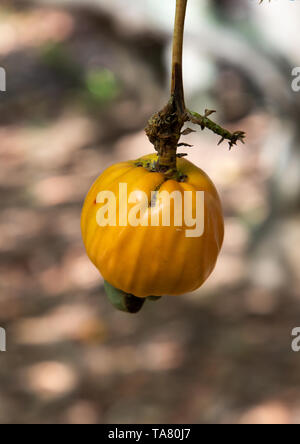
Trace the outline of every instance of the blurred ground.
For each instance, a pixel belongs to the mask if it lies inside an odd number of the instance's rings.
[[[247,144],[229,153],[225,146],[217,146],[215,137],[209,133],[193,134],[186,139],[194,145],[189,158],[211,175],[220,192],[226,216],[226,236],[223,251],[214,274],[203,288],[192,294],[147,304],[140,314],[132,316],[116,312],[105,299],[101,278],[86,257],[80,235],[80,210],[86,192],[97,175],[113,162],[139,156],[152,150],[143,133],[143,127],[150,115],[164,104],[167,96],[165,55],[169,42],[168,34],[157,28],[131,30],[117,25],[112,12],[41,6],[19,1],[2,3],[0,10],[0,65],[7,69],[7,93],[0,93],[0,326],[7,329],[7,353],[0,353],[0,423],[300,423],[300,355],[291,351],[291,330],[300,324],[299,264],[300,218],[297,188],[295,203],[274,208],[275,150],[266,143],[279,125],[280,117],[259,100],[257,91],[238,70],[217,64],[212,70],[213,88],[194,96],[195,79],[189,79],[190,100],[200,107],[217,108],[229,128],[247,130]],[[284,137],[278,141],[277,151],[284,152],[289,129],[286,124]],[[282,167],[280,177],[289,177],[289,170]],[[225,11],[230,2],[221,2]],[[294,46],[291,52],[294,61],[296,54]]]

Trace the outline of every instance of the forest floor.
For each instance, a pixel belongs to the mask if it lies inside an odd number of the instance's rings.
[[[84,197],[92,182],[103,169],[117,161],[137,157],[152,150],[143,132],[146,121],[163,103],[166,97],[162,59],[164,38],[150,35],[137,40],[115,29],[108,19],[65,10],[31,7],[15,10],[1,6],[0,12],[0,47],[1,65],[7,69],[7,93],[0,93],[0,326],[7,330],[7,352],[0,354],[0,423],[300,423],[300,355],[291,351],[291,330],[300,325],[298,260],[299,230],[299,215],[287,215],[274,229],[270,237],[270,248],[280,249],[284,261],[276,268],[267,255],[259,274],[255,268],[256,256],[249,253],[253,226],[257,225],[268,210],[267,181],[270,173],[261,162],[259,143],[269,122],[268,114],[252,114],[237,123],[249,133],[246,146],[230,152],[224,146],[217,147],[214,136],[204,133],[191,135],[187,140],[195,145],[190,158],[209,173],[220,191],[226,217],[226,234],[224,247],[214,274],[205,286],[193,294],[173,298],[165,297],[155,303],[148,302],[138,315],[128,315],[114,310],[104,295],[102,278],[86,257],[80,234],[80,212]]]

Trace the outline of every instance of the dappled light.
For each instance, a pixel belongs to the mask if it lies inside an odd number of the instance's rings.
[[[179,148],[212,178],[220,194],[225,216],[225,242],[214,272],[208,281],[193,293],[180,296],[167,296],[156,302],[146,301],[143,311],[135,315],[115,311],[105,296],[103,278],[87,257],[81,238],[80,215],[84,197],[95,179],[103,170],[114,163],[137,158],[154,150],[143,130],[150,115],[160,109],[167,100],[168,68],[166,61],[171,37],[169,28],[163,29],[164,18],[154,20],[162,3],[174,5],[172,0],[152,2],[130,0],[130,9],[123,15],[120,1],[81,2],[80,9],[67,0],[65,7],[49,5],[47,1],[24,0],[21,8],[16,0],[0,5],[0,65],[6,67],[8,79],[7,92],[0,95],[0,326],[7,330],[7,352],[0,354],[0,423],[112,423],[192,423],[287,424],[300,422],[300,355],[291,351],[291,330],[300,324],[300,249],[299,111],[300,95],[290,92],[290,65],[300,60],[299,45],[284,40],[284,45],[272,41],[264,26],[270,2],[258,9],[250,1],[233,20],[237,25],[229,29],[227,15],[231,2],[223,2],[213,8],[205,1],[199,9],[193,1],[187,23],[187,76],[186,101],[202,111],[207,106],[218,109],[217,117],[230,131],[245,129],[247,136],[245,145],[239,144],[230,151],[209,132],[192,125],[197,132],[184,136],[184,142],[193,146]],[[270,15],[284,33],[288,28],[277,5]],[[264,87],[264,62],[275,75],[269,89]],[[245,60],[236,58],[230,49],[232,42],[243,47]],[[206,24],[207,40],[193,23],[195,17]],[[299,1],[296,14],[288,11],[291,2],[281,5],[299,26]],[[252,55],[256,57],[255,76],[248,62]],[[262,51],[253,30],[261,35]],[[219,37],[222,32],[227,35],[221,43]]]

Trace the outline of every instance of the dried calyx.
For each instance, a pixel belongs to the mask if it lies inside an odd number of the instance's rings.
[[[177,153],[177,149],[182,146],[187,147],[191,147],[191,145],[184,143],[180,143],[181,136],[187,135],[195,131],[187,127],[183,132],[182,128],[187,121],[200,126],[203,131],[206,127],[221,137],[218,144],[221,144],[224,140],[228,141],[230,149],[240,141],[244,144],[245,133],[241,131],[230,132],[211,120],[209,116],[216,111],[206,110],[203,115],[185,109],[183,112],[177,108],[174,94],[165,108],[152,116],[145,130],[148,137],[158,154],[158,160],[154,170],[155,171],[163,172],[168,177],[180,180],[181,178],[176,168],[176,158],[187,156],[187,153]]]

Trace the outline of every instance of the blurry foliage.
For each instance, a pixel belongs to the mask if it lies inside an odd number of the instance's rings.
[[[106,68],[88,68],[85,72],[81,65],[71,55],[67,47],[61,43],[50,43],[41,48],[41,61],[51,69],[59,81],[64,83],[65,88],[73,90],[73,94],[76,94],[79,99],[81,99],[86,106],[95,106],[108,104],[117,98],[120,92],[120,86],[114,73],[110,70]]]
[[[93,98],[101,103],[109,102],[117,98],[120,91],[119,85],[113,72],[107,69],[93,69],[88,71],[85,77],[86,86]]]
[[[270,208],[278,196],[274,171],[278,163],[279,179],[291,180],[291,163],[297,168],[299,161],[294,155],[300,146],[292,131],[299,126],[299,108],[291,109],[289,51],[285,52],[285,64],[277,48],[262,42],[267,20],[258,27],[249,3],[238,0],[214,0],[214,7],[198,15],[200,0],[190,1],[190,18],[198,22],[192,34],[187,26],[186,59],[191,69],[185,69],[187,100],[198,100],[205,96],[226,119],[247,130],[247,145],[229,153],[218,146],[206,132],[189,135],[187,141],[195,146],[189,150],[189,158],[208,172],[221,190],[226,218],[225,244],[214,274],[204,287],[192,294],[172,299],[165,297],[157,305],[148,303],[145,311],[132,318],[113,310],[104,295],[102,278],[86,257],[80,234],[80,211],[83,199],[94,178],[112,163],[139,156],[151,150],[143,131],[147,118],[163,104],[168,82],[163,54],[169,54],[167,34],[148,17],[156,17],[162,1],[131,0],[132,6],[139,4],[140,15],[124,14],[124,0],[80,2],[68,0],[64,9],[59,8],[64,0],[56,0],[57,7],[45,8],[46,1],[2,0],[0,10],[1,62],[9,74],[8,92],[0,95],[0,325],[7,328],[9,352],[0,356],[0,423],[148,422],[152,423],[273,422],[299,422],[300,400],[300,357],[290,351],[290,331],[299,321],[299,263],[300,223],[295,206],[288,212],[281,205],[275,218]],[[272,217],[272,229],[267,225],[259,241],[260,250],[255,256],[248,252],[254,229],[268,213]],[[283,19],[275,34],[288,31],[291,20]],[[298,2],[277,2],[274,6],[285,5],[281,15]],[[255,16],[273,5],[265,1]],[[140,23],[148,22],[148,32],[142,33]],[[207,82],[202,83],[207,65]],[[295,42],[295,55],[300,55]],[[190,73],[194,76],[189,86]]]
[[[79,87],[83,85],[82,78],[82,67],[76,62],[75,58],[71,57],[69,52],[66,46],[62,43],[52,43],[50,42],[42,47],[40,50],[41,58],[42,63],[46,64],[54,73],[59,81],[65,82],[65,87]]]

